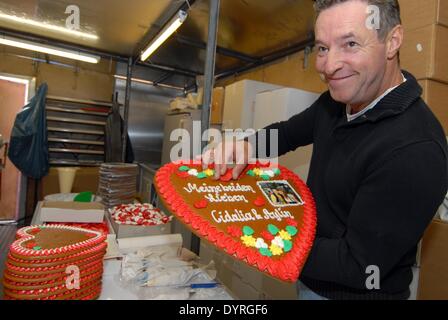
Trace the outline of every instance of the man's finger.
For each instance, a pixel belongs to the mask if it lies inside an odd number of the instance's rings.
[[[234,147],[233,142],[229,142],[224,144],[223,145],[223,164],[221,167],[221,175],[223,175],[227,172],[229,165],[234,163]]]
[[[247,164],[240,164],[235,166],[232,172],[232,177],[234,180],[238,179],[238,178],[244,170],[246,168]]]
[[[202,157],[202,166],[204,170],[207,169],[208,165],[211,163],[213,163],[213,155],[214,151],[213,148],[205,151],[201,157]]]
[[[221,170],[223,163],[222,148],[220,145],[219,147],[214,149],[214,160],[215,168],[214,166],[215,171],[215,175],[214,177],[215,179],[219,179],[221,175]]]
[[[248,150],[245,142],[237,142],[235,146],[235,159],[236,165],[233,170],[233,179],[237,179],[241,173],[245,168],[247,166],[248,160]]]

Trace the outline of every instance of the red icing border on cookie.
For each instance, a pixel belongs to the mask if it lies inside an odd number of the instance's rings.
[[[58,276],[51,279],[46,279],[42,278],[42,281],[38,282],[29,282],[30,278],[21,278],[21,281],[6,279],[4,279],[4,287],[10,290],[18,290],[16,289],[11,289],[10,286],[23,287],[37,287],[43,285],[53,285],[62,282],[66,280],[68,276],[66,273],[62,274],[55,276]],[[93,264],[87,268],[80,271],[79,276],[80,274],[80,283],[84,283],[84,278],[93,274],[103,273],[103,265],[102,260]],[[39,289],[33,289],[36,290],[41,290]],[[14,277],[18,278],[17,276]]]
[[[10,246],[10,252],[21,256],[38,257],[48,256],[69,253],[72,251],[79,251],[84,249],[88,249],[102,243],[106,240],[106,236],[100,232],[74,227],[62,225],[47,225],[43,226],[32,226],[23,228],[18,230],[16,236],[17,240]],[[60,229],[78,231],[89,234],[92,234],[93,237],[87,240],[75,244],[53,249],[36,250],[25,248],[21,245],[26,241],[34,239],[36,230],[36,228],[43,229]]]
[[[17,272],[19,275],[22,274],[30,273],[57,272],[65,269],[69,266],[76,265],[76,262],[66,263],[50,267],[21,267],[15,266],[6,261],[5,266],[9,272],[13,273]],[[102,261],[104,254],[102,251],[90,257],[86,258],[82,260],[87,266],[91,263],[95,263],[98,261]]]
[[[67,262],[68,260],[72,260],[76,262],[76,260],[82,260],[86,261],[91,258],[97,256],[104,255],[104,251],[106,250],[107,245],[106,243],[102,243],[97,246],[80,252],[72,255],[67,255],[66,257],[56,258],[52,258],[36,260],[27,260],[19,259],[11,255],[11,253],[8,254],[8,259],[13,261],[17,263],[33,265],[36,264],[47,264],[60,263],[63,265],[69,263],[75,263],[73,262]]]
[[[91,300],[100,295],[102,287],[102,282],[95,279],[100,276],[100,272],[96,274],[89,277],[84,280],[84,287],[79,290],[81,292],[73,295],[69,292],[64,292],[65,285],[62,286],[38,290],[5,290],[5,294],[4,298],[7,300],[79,300],[77,299],[86,300]],[[22,296],[19,298],[15,298],[9,295],[11,294],[18,295]],[[35,295],[47,295],[43,297],[35,297]]]
[[[199,236],[203,237],[225,252],[242,260],[246,260],[249,264],[262,270],[268,273],[272,276],[288,282],[296,282],[305,263],[314,241],[317,221],[316,214],[316,208],[314,199],[309,189],[303,181],[291,171],[279,165],[278,168],[282,171],[279,178],[291,181],[299,192],[306,205],[303,207],[303,225],[299,233],[295,238],[292,250],[282,259],[276,260],[266,257],[252,248],[245,247],[242,243],[238,242],[229,235],[226,235],[200,216],[195,214],[185,203],[181,196],[176,193],[175,189],[170,180],[170,176],[178,171],[179,166],[184,165],[191,165],[191,162],[177,161],[179,162],[167,164],[157,171],[155,177],[155,181],[157,189],[167,205],[174,214],[183,222],[190,225]],[[254,165],[248,165],[244,173],[253,168],[258,167],[269,167],[271,164],[262,164],[258,163]],[[198,162],[194,162],[193,165],[198,165]]]

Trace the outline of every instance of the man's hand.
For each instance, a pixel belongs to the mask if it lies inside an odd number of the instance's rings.
[[[217,145],[216,146],[205,151],[202,157],[203,169],[207,168],[209,164],[214,164],[215,172],[215,179],[219,179],[221,175],[225,174],[230,166],[231,165],[235,164],[232,174],[233,179],[237,179],[241,173],[246,167],[249,161],[249,157],[253,157],[253,147],[248,141],[231,141],[229,142],[222,142]]]

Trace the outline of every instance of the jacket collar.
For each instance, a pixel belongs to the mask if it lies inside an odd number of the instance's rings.
[[[370,122],[374,123],[383,119],[403,113],[407,109],[422,95],[422,89],[413,75],[408,72],[403,70],[402,72],[407,81],[401,84],[382,99],[378,103],[375,107],[367,112],[362,116],[350,122],[344,121],[337,127],[347,127],[360,124],[366,122]],[[341,116],[345,117],[345,105],[342,108]]]

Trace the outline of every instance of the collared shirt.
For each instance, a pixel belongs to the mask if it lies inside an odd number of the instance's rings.
[[[360,111],[354,114],[350,114],[351,112],[351,108],[348,104],[346,107],[346,111],[347,117],[348,122],[352,121],[366,113],[368,111],[374,108],[378,103],[380,101],[388,94],[400,85],[397,85],[385,91],[382,95],[377,98],[371,103],[366,107]],[[403,79],[402,83],[406,82],[406,77],[402,74]]]

